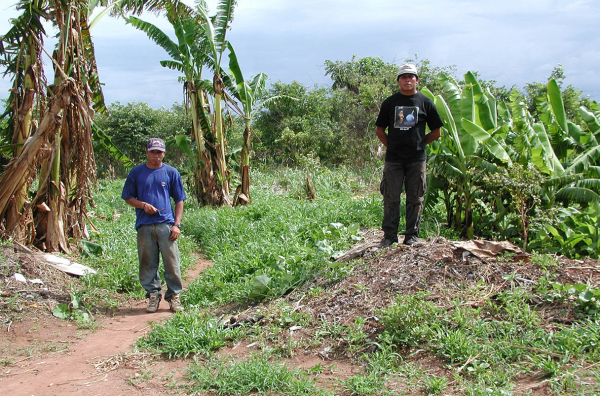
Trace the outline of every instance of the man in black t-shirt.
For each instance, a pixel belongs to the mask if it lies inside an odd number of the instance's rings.
[[[404,244],[411,245],[418,241],[426,182],[426,164],[427,158],[425,145],[434,141],[440,137],[440,129],[443,123],[432,100],[418,91],[416,87],[419,80],[416,66],[407,63],[399,68],[397,81],[401,91],[383,100],[376,123],[376,134],[386,148],[386,152],[383,176],[380,189],[384,199],[384,212],[382,226],[384,237],[381,246],[388,246],[398,241],[399,210],[400,198],[403,188],[406,192],[406,227]],[[430,133],[426,133],[426,126],[429,127]]]

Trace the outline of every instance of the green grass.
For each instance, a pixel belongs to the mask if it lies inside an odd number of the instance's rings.
[[[547,379],[560,388],[566,386],[577,390],[584,389],[585,378],[597,376],[599,372],[593,365],[600,360],[600,326],[597,318],[585,318],[571,325],[555,325],[549,328],[541,326],[539,314],[531,305],[531,295],[516,287],[502,293],[482,307],[463,306],[459,301],[453,309],[440,309],[429,300],[426,292],[408,296],[399,296],[395,303],[382,311],[382,321],[386,330],[385,334],[392,343],[403,348],[410,346],[426,350],[445,361],[452,367],[461,367],[460,376],[465,382],[465,387],[473,390],[470,394],[478,394],[475,389],[488,388],[510,392],[519,377],[533,374]],[[422,387],[441,390],[448,384],[431,380]],[[597,382],[587,386],[597,392],[600,388]]]
[[[271,173],[255,173],[253,195],[254,203],[245,207],[229,208],[203,208],[186,215],[186,230],[198,240],[203,251],[214,264],[188,290],[185,301],[190,304],[206,305],[248,299],[260,300],[266,297],[279,297],[332,265],[331,257],[342,251],[360,237],[359,228],[364,227],[374,227],[379,223],[382,211],[380,197],[370,191],[356,191],[360,184],[348,175],[338,175],[327,171],[325,176],[314,176],[319,198],[313,201],[298,199],[297,192],[303,182],[304,172],[285,170],[276,180]],[[357,199],[356,194],[366,194]]]
[[[207,392],[218,395],[247,395],[254,394],[295,396],[300,395],[327,395],[324,391],[318,388],[314,383],[304,372],[288,368],[284,363],[271,362],[267,355],[253,355],[249,360],[238,362],[232,359],[213,358],[203,363],[196,361],[189,369],[190,373],[188,378],[196,383],[191,389],[196,392]]]
[[[140,349],[153,351],[171,358],[180,357],[186,357],[190,355],[197,355],[208,356],[213,351],[225,346],[239,334],[241,330],[231,329],[225,329],[213,318],[204,313],[193,310],[189,310],[173,316],[172,320],[162,323],[153,323],[151,332],[145,337],[140,339],[137,344]]]
[[[378,314],[384,332],[370,339],[363,330],[364,318],[356,317],[354,323],[330,322],[311,323],[317,319],[297,311],[283,299],[257,309],[264,317],[260,325],[231,329],[223,328],[215,317],[231,309],[229,302],[242,309],[258,301],[276,299],[311,278],[326,275],[329,282],[336,282],[353,273],[363,262],[337,263],[332,259],[361,237],[361,229],[379,228],[382,214],[381,196],[377,190],[378,177],[356,175],[346,169],[316,168],[312,174],[318,197],[312,201],[305,199],[304,186],[306,172],[287,169],[253,171],[252,205],[233,208],[198,207],[191,202],[186,203],[180,247],[185,267],[193,262],[192,252],[199,248],[214,263],[182,295],[187,310],[162,323],[153,325],[150,333],[138,342],[137,346],[171,358],[193,356],[197,359],[189,368],[193,387],[188,391],[215,394],[279,394],[284,395],[329,394],[316,387],[313,378],[324,370],[316,366],[306,373],[291,369],[276,359],[293,357],[303,349],[315,348],[333,340],[344,349],[335,353],[349,357],[362,366],[361,372],[338,382],[333,394],[376,395],[393,394],[398,388],[433,395],[459,392],[466,395],[494,395],[529,394],[531,389],[516,388],[524,377],[546,385],[556,395],[600,394],[600,366],[594,366],[600,359],[600,320],[598,316],[597,290],[587,285],[562,285],[555,281],[556,258],[549,255],[534,255],[530,261],[544,272],[530,289],[520,288],[517,274],[506,275],[507,290],[490,298],[484,285],[478,284],[460,291],[452,305],[441,307],[425,292],[401,296]],[[86,263],[99,270],[99,276],[85,277],[90,297],[93,289],[124,293],[139,297],[143,295],[137,280],[137,250],[135,245],[134,212],[120,198],[121,180],[103,185],[94,218],[101,232],[92,239],[103,247],[103,255],[87,257]],[[569,325],[545,322],[537,304],[541,302],[570,303],[569,307],[578,319]],[[243,339],[263,352],[244,361],[216,357],[214,351]],[[444,235],[434,211],[420,237]],[[313,337],[295,339],[289,335],[293,326],[315,329]],[[422,354],[435,361],[437,372],[431,372],[425,363],[407,360],[413,354]],[[326,295],[329,291],[327,283],[306,292],[309,298]]]

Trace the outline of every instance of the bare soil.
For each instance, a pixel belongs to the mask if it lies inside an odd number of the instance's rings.
[[[152,354],[137,352],[133,347],[136,341],[150,330],[150,323],[165,320],[172,315],[166,302],[162,301],[158,311],[152,315],[145,312],[147,300],[123,300],[119,309],[107,315],[96,315],[97,324],[91,329],[79,328],[76,322],[57,318],[51,314],[56,304],[70,302],[70,292],[77,289],[78,280],[44,263],[37,262],[29,253],[19,247],[0,246],[0,259],[0,289],[2,293],[0,311],[0,388],[12,395],[163,395],[175,393],[167,386],[169,381],[176,381],[184,373],[187,362],[180,360],[163,360]],[[205,260],[198,260],[194,269],[186,275],[186,283],[190,282],[210,263]],[[15,272],[22,274],[27,280],[40,279],[44,284],[21,283],[13,278]]]
[[[76,322],[59,319],[51,314],[56,303],[69,301],[69,293],[77,284],[77,279],[36,261],[25,251],[18,247],[1,245],[0,254],[0,388],[12,395],[168,395],[186,393],[179,385],[186,381],[184,377],[189,360],[168,360],[155,355],[136,351],[132,345],[149,331],[149,323],[164,320],[172,315],[164,301],[156,314],[145,313],[146,300],[123,301],[120,308],[111,315],[96,316],[98,326],[93,329],[79,329]],[[544,272],[539,265],[531,264],[530,255],[519,253],[506,257],[480,257],[442,238],[425,241],[409,247],[402,245],[381,249],[375,247],[381,236],[376,231],[368,233],[364,241],[339,259],[340,263],[351,262],[349,274],[336,281],[328,273],[277,300],[261,305],[234,304],[222,309],[221,316],[254,316],[284,302],[296,312],[312,317],[311,324],[307,326],[289,326],[270,342],[275,346],[282,346],[292,342],[299,347],[290,353],[286,361],[289,366],[307,369],[320,365],[325,369],[318,377],[319,386],[332,389],[339,381],[364,370],[358,356],[373,345],[357,350],[350,348],[345,338],[325,338],[317,344],[311,342],[318,330],[329,324],[352,325],[358,317],[366,320],[362,328],[373,341],[382,330],[377,311],[391,303],[400,295],[427,289],[436,305],[450,307],[456,296],[479,281],[483,281],[483,289],[477,295],[465,296],[464,304],[477,306],[515,283],[530,288]],[[584,283],[600,288],[600,262],[596,260],[570,260],[559,256],[556,280],[565,284]],[[539,302],[538,309],[546,328],[575,321],[571,308]],[[424,352],[405,351],[405,360],[413,360],[432,373],[453,379],[447,364]],[[533,376],[518,383],[520,390],[536,395],[550,394],[546,384]],[[250,341],[242,341],[219,352],[242,359],[257,349]],[[392,386],[400,395],[423,394],[421,389],[410,389],[398,379]],[[209,263],[199,259],[195,270],[186,277],[189,283]],[[41,279],[43,284],[21,283],[13,278],[14,273],[20,273],[27,279]],[[258,323],[264,325],[271,319],[268,315]],[[444,394],[460,394],[450,388]]]

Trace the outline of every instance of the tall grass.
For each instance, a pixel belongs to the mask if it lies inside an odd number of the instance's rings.
[[[254,172],[253,204],[244,207],[228,208],[203,208],[186,214],[186,231],[195,237],[214,266],[205,271],[188,289],[186,303],[204,305],[234,301],[250,298],[256,299],[279,296],[322,271],[326,271],[331,262],[330,258],[360,237],[359,229],[375,227],[379,224],[382,213],[380,197],[361,179],[345,170],[333,172],[323,168],[312,176],[319,196],[316,200],[303,199],[306,172],[284,169],[279,172]]]

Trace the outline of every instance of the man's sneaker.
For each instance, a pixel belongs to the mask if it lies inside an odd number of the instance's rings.
[[[413,236],[409,236],[405,237],[405,239],[403,243],[406,245],[412,245],[419,242],[418,237],[415,235],[411,235]]]
[[[170,306],[170,310],[173,312],[179,312],[184,310],[184,308],[182,304],[181,303],[179,295],[173,295],[169,301]]]
[[[156,292],[154,293],[150,293],[149,296],[149,301],[146,310],[149,313],[153,313],[157,311],[162,297],[160,292]]]
[[[392,245],[392,244],[397,242],[390,239],[384,238],[380,244],[378,246],[379,248],[388,247]]]

